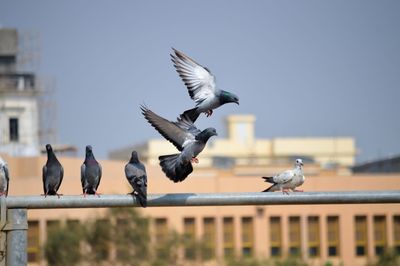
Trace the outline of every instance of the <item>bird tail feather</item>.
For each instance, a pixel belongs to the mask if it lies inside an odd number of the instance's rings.
[[[271,191],[272,193],[271,189],[276,185],[273,185],[268,188],[262,191],[263,192],[270,192]]]
[[[185,115],[194,123],[196,121],[200,114],[197,110],[198,109],[196,106],[195,108],[184,111],[183,115]]]
[[[265,182],[272,183],[274,183],[273,178],[274,177],[261,177],[266,180],[265,181]]]
[[[170,155],[167,155],[159,156],[160,165],[162,169],[162,170],[166,175],[168,178],[175,182],[179,182],[184,180],[193,170],[192,164],[189,162],[185,164],[181,164],[178,160],[180,154],[174,154]]]

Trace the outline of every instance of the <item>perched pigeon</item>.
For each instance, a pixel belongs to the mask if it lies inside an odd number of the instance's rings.
[[[58,160],[57,159],[54,153],[50,144],[47,144],[46,147],[47,154],[47,158],[48,158],[46,163],[43,167],[43,180],[44,196],[51,195],[56,195],[59,197],[63,194],[58,194],[57,192],[61,184],[63,177],[64,171],[62,166]]]
[[[102,169],[101,165],[97,162],[93,154],[92,148],[89,144],[86,148],[85,158],[84,162],[81,167],[81,180],[84,198],[88,194],[95,194],[99,196],[98,192],[97,194],[97,189],[99,185],[101,179],[102,173]]]
[[[296,187],[300,186],[304,183],[305,179],[302,169],[303,163],[301,159],[296,159],[295,166],[296,167],[292,170],[287,170],[275,176],[271,177],[262,177],[266,180],[264,181],[266,182],[274,184],[267,189],[262,192],[275,191],[282,190],[283,193],[288,194],[289,189],[295,192],[302,192],[302,190],[296,190]]]
[[[147,120],[160,134],[174,145],[181,153],[161,156],[159,158],[162,169],[168,178],[176,182],[183,181],[193,170],[191,162],[199,163],[196,157],[204,148],[209,137],[217,135],[215,128],[208,128],[202,131],[196,128],[192,121],[184,114],[180,115],[176,122],[171,122],[159,116],[147,108],[148,107],[141,106],[142,113]]]
[[[8,195],[9,185],[9,172],[7,163],[0,157],[0,196],[4,195],[6,196]]]
[[[207,68],[202,66],[186,55],[176,49],[172,48],[175,54],[171,54],[172,59],[171,59],[179,75],[187,87],[190,97],[195,101],[196,107],[184,112],[194,123],[202,111],[207,114],[207,117],[212,115],[213,110],[226,103],[232,102],[238,104],[239,104],[239,98],[235,95],[227,91],[221,90],[216,87],[215,78]]]
[[[147,207],[147,176],[145,167],[139,160],[137,152],[133,151],[129,162],[125,167],[125,173],[126,177],[133,189],[131,195],[134,195],[139,202],[142,207]]]

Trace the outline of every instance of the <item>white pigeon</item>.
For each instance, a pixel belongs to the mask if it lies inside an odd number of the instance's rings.
[[[288,191],[291,190],[294,192],[303,192],[303,190],[298,190],[295,188],[300,186],[304,183],[305,179],[302,168],[303,167],[303,163],[301,159],[296,159],[295,165],[294,169],[285,171],[279,174],[272,177],[263,177],[266,182],[274,184],[267,189],[262,192],[270,192],[282,190],[282,193],[288,194]]]
[[[8,195],[9,183],[9,175],[8,166],[6,162],[0,157],[0,196],[4,195],[6,196]]]

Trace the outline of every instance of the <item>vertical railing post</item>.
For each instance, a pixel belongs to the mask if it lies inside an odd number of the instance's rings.
[[[11,266],[18,265],[27,265],[27,231],[28,227],[27,220],[27,209],[7,209],[7,223],[4,229],[7,233],[7,244],[6,261],[7,265]]]

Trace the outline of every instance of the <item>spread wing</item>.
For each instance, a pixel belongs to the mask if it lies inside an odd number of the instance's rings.
[[[202,66],[189,57],[183,53],[173,48],[174,54],[171,54],[172,61],[176,70],[187,88],[190,96],[196,103],[198,105],[202,102],[210,97],[215,96],[216,90],[215,78],[207,68]]]
[[[291,181],[294,176],[294,174],[292,170],[287,170],[275,176],[274,177],[273,179],[275,183],[279,184],[283,184],[288,182]]]
[[[181,152],[188,141],[194,140],[195,136],[199,131],[190,120],[185,117],[187,116],[181,115],[177,122],[172,122],[167,120],[156,114],[145,106],[141,106],[142,113],[148,122],[165,138],[169,141]]]

